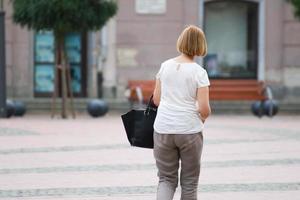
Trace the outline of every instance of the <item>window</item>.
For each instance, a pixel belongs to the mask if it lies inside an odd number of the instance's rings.
[[[53,92],[54,88],[54,50],[55,50],[54,43],[54,38],[51,32],[40,32],[35,35],[35,51],[34,55],[35,65],[35,72],[34,76],[35,80],[35,92],[40,93],[48,93]]]
[[[237,79],[243,78],[244,79],[257,79],[258,59],[258,4],[254,2],[227,0],[223,0],[221,1],[214,1],[205,3],[205,18],[204,24],[208,45],[208,54],[204,60],[204,64],[210,77],[212,78]]]
[[[54,90],[55,70],[54,72],[55,56],[54,58],[55,53],[54,38],[53,33],[49,31],[40,31],[35,34],[34,66],[35,67],[34,74],[34,88],[35,96],[40,97],[50,97]],[[66,36],[65,43],[66,48],[69,61],[71,69],[72,87],[73,92],[75,96],[85,96],[85,56],[84,51],[85,44],[82,40],[82,35],[78,33],[71,33]],[[58,83],[60,86],[60,78],[58,78]],[[58,92],[61,93],[61,91]]]

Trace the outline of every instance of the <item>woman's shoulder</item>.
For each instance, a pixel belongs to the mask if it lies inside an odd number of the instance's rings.
[[[201,72],[206,72],[206,69],[197,63],[194,64],[196,65],[194,65],[197,70]]]
[[[196,73],[202,73],[200,74],[205,73],[206,73],[206,69],[199,64],[195,62],[193,63],[189,63],[190,67],[194,70],[191,70]]]
[[[196,62],[184,63],[180,63],[176,62],[175,58],[170,58],[162,62],[161,66],[170,65],[172,65],[181,64],[190,66],[195,69],[193,70],[191,70],[195,72],[196,70],[196,73],[206,73],[206,69],[200,65]]]

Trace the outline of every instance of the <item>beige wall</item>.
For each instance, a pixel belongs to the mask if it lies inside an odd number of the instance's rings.
[[[177,37],[185,25],[198,23],[198,0],[168,0],[167,3],[166,13],[162,14],[137,14],[135,11],[135,0],[123,0],[119,2],[119,11],[117,17],[117,76],[120,92],[119,98],[122,96],[122,92],[126,86],[128,79],[153,79],[160,66],[160,63],[168,58],[173,57],[177,55],[176,46]],[[127,53],[132,55],[128,64],[124,64],[122,58],[122,54],[126,55]]]
[[[119,11],[115,19],[115,25],[109,28],[109,37],[110,43],[108,43],[109,58],[104,73],[110,77],[104,77],[109,87],[113,87],[114,77],[116,77],[116,82],[118,98],[124,98],[124,92],[128,79],[153,79],[159,68],[160,63],[166,59],[178,55],[175,48],[178,35],[186,24],[199,24],[199,0],[167,0],[166,14],[137,14],[135,11],[135,0],[119,0]],[[264,56],[265,61],[264,70],[264,80],[274,88],[277,96],[292,101],[299,101],[300,93],[300,82],[299,78],[300,70],[300,22],[294,18],[292,7],[283,0],[265,0],[264,21],[265,25]],[[9,97],[33,98],[33,33],[13,24],[11,16],[12,15],[11,6],[8,4],[9,0],[5,0],[6,22],[6,46],[7,68],[7,81],[8,93]],[[113,66],[110,71],[110,65],[117,65]]]
[[[299,34],[300,30],[300,25],[299,21],[294,18],[292,6],[284,1],[280,0],[268,0],[266,8],[266,80],[270,82],[284,85],[288,87],[296,87],[300,86],[300,82],[296,75],[300,73],[300,38]]]
[[[299,20],[296,20],[293,14],[292,10],[293,10],[291,6],[287,4],[284,7],[284,25],[283,29],[284,33],[283,46],[283,54],[284,76],[284,84],[288,87],[300,87],[300,78],[299,80],[300,72],[300,25]]]
[[[274,88],[275,95],[281,100],[289,102],[300,102],[300,81],[299,77],[300,71],[300,38],[299,34],[300,30],[300,22],[294,17],[293,8],[290,4],[283,0],[266,0],[266,47],[265,51],[266,55],[266,63],[265,72],[266,82]]]
[[[31,33],[25,29],[23,29],[13,23],[12,18],[12,11],[11,4],[9,0],[5,0],[4,11],[5,9],[6,15],[5,25],[6,31],[6,60],[7,66],[6,70],[7,78],[7,93],[10,98],[16,98],[20,97],[25,98],[33,96],[33,81],[32,56],[32,33]]]
[[[265,13],[265,79],[268,83],[275,84],[282,84],[283,79],[281,71],[283,67],[282,63],[283,53],[282,45],[283,39],[283,17],[284,13],[283,6],[284,4],[282,0],[266,0]]]

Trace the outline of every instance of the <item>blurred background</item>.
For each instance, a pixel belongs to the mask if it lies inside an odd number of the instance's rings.
[[[285,0],[221,1],[187,0],[157,0],[153,1],[141,0],[118,1],[118,13],[108,21],[102,29],[98,31],[81,33],[70,33],[66,38],[66,46],[71,64],[72,88],[75,97],[76,109],[81,110],[85,109],[87,100],[94,98],[103,98],[109,103],[111,108],[128,109],[128,98],[125,94],[129,80],[152,80],[160,67],[160,63],[169,58],[176,56],[176,41],[179,34],[186,25],[195,24],[205,30],[208,42],[208,54],[206,58],[198,60],[207,70],[211,80],[222,80],[218,84],[224,85],[233,83],[232,80],[261,81],[272,88],[274,98],[279,101],[281,111],[300,113],[300,82],[298,76],[300,69],[300,51],[299,22],[294,15],[294,7]],[[6,81],[7,97],[14,100],[21,100],[26,103],[28,111],[50,110],[51,99],[54,88],[54,37],[52,31],[36,31],[23,28],[13,22],[12,14],[13,12],[11,0],[4,0],[5,21]],[[235,97],[235,101],[223,102],[229,98],[212,98],[222,100],[212,105],[218,110],[232,110],[248,112],[250,102],[239,101],[243,97]],[[242,86],[244,81],[236,83]]]
[[[117,1],[93,0],[0,0],[0,117],[0,200],[32,199],[109,200],[146,200],[155,199],[157,180],[157,171],[151,150],[131,147],[127,139],[120,115],[136,107],[144,107],[153,91],[155,75],[158,71],[162,62],[177,55],[176,46],[177,37],[187,25],[193,24],[202,28],[206,34],[208,43],[208,55],[204,58],[197,58],[197,62],[207,70],[211,81],[210,92],[212,115],[205,123],[202,168],[199,185],[199,197],[209,200],[223,199],[266,200],[299,200],[300,194],[300,11],[300,0],[121,0]],[[74,119],[66,119],[71,110]],[[176,192],[175,199],[179,199],[180,193]]]

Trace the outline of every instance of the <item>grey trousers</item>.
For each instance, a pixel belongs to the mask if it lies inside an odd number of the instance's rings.
[[[159,181],[157,192],[157,200],[172,200],[174,196],[175,191],[178,185],[178,176],[179,162],[181,162],[180,180],[181,190],[181,200],[197,200],[197,191],[200,171],[201,157],[203,145],[203,137],[202,132],[194,134],[161,134],[154,132],[154,156],[156,160],[156,165],[158,169],[158,173]]]

